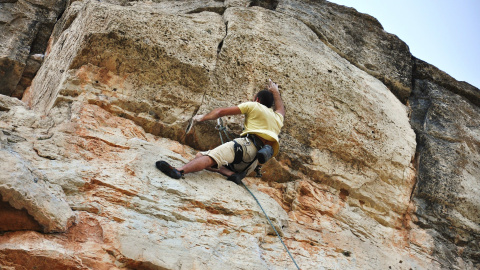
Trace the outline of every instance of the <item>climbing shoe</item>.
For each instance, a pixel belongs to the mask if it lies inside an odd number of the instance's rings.
[[[228,177],[227,180],[231,181],[237,184],[238,185],[242,185],[242,181],[241,180],[246,176],[246,172],[244,171],[245,172],[236,173]]]
[[[179,179],[183,177],[183,171],[179,171],[168,164],[167,162],[163,161],[157,161],[156,163],[156,167],[166,175],[170,177],[175,179]]]
[[[257,157],[260,164],[263,164],[267,162],[273,155],[273,148],[269,145],[264,145],[257,153]]]

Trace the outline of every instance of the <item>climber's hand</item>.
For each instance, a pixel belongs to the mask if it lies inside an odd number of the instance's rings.
[[[279,84],[274,83],[270,78],[267,86],[267,89],[271,92],[279,92],[278,85]]]
[[[195,115],[193,118],[194,121],[197,122],[201,122],[203,121],[204,115]]]

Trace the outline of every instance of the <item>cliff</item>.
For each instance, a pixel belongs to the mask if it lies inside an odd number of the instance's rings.
[[[155,161],[163,159],[177,166],[193,158],[196,152],[217,146],[221,142],[214,121],[189,126],[193,116],[221,106],[232,106],[251,99],[270,77],[278,83],[287,111],[282,133],[280,154],[263,166],[263,178],[247,177],[244,182],[259,200],[301,269],[477,269],[480,265],[480,107],[480,89],[458,81],[429,64],[412,56],[407,45],[394,35],[386,32],[374,17],[325,1],[249,1],[243,0],[203,1],[31,1],[19,0],[2,3],[0,31],[10,38],[0,44],[0,169],[0,269],[194,269],[296,269],[261,210],[247,190],[212,172],[199,172],[175,181],[155,169]],[[240,133],[243,117],[225,117],[225,122],[231,135]]]

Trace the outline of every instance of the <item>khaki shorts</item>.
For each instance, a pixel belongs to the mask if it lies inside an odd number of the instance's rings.
[[[249,166],[250,162],[255,159],[257,153],[257,149],[251,140],[244,138],[233,139],[242,146],[243,150],[243,162],[234,165],[235,172],[239,172],[244,170],[248,167],[247,171],[247,175],[251,173],[256,167],[258,163],[257,159]],[[222,166],[226,166],[234,161],[235,155],[234,146],[234,142],[230,141],[219,146],[211,150],[206,151],[200,153],[210,157],[217,163],[218,167]]]

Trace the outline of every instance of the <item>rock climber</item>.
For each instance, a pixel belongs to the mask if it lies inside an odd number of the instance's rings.
[[[244,129],[239,138],[234,139],[233,141],[227,142],[211,150],[203,152],[199,152],[194,159],[179,168],[175,168],[171,166],[165,161],[156,161],[156,167],[170,178],[178,179],[182,178],[185,174],[199,171],[206,169],[220,173],[228,177],[227,179],[241,185],[241,180],[255,169],[259,162],[263,164],[271,157],[277,155],[279,148],[279,140],[278,136],[283,125],[285,113],[285,108],[279,92],[278,85],[269,79],[266,89],[262,90],[255,95],[253,101],[240,104],[238,106],[218,108],[204,115],[197,115],[192,119],[196,122],[201,122],[209,120],[215,120],[223,116],[245,114]]]

